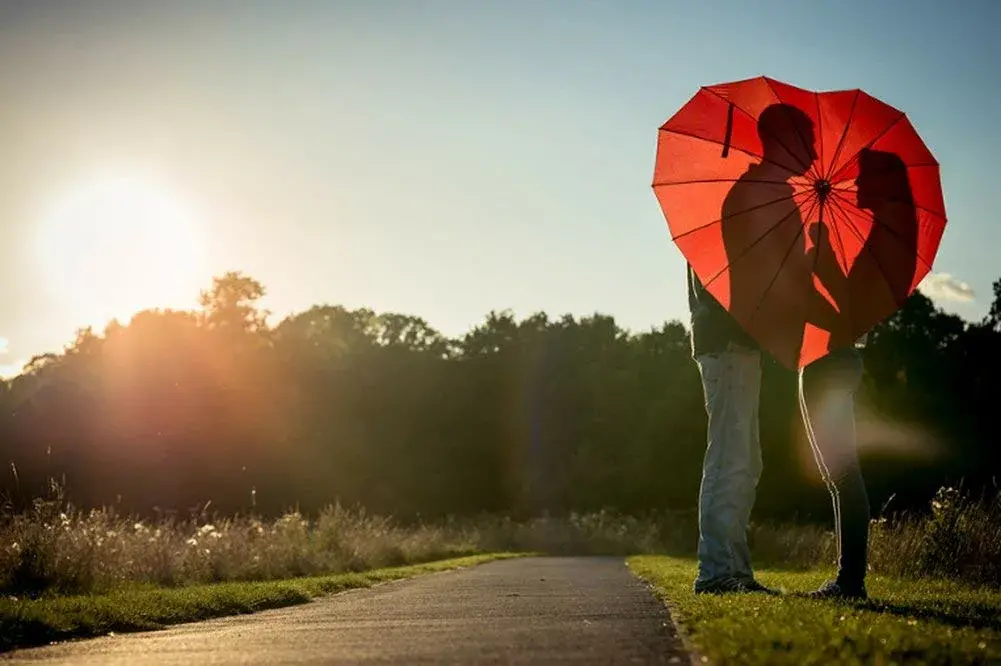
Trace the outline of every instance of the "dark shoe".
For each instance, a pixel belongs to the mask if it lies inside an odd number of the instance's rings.
[[[846,585],[834,580],[825,582],[818,590],[806,594],[809,598],[820,599],[857,600],[866,600],[868,597],[864,583],[853,585]]]
[[[763,592],[774,594],[778,593],[762,585],[753,579],[747,579],[730,576],[726,576],[702,583],[696,583],[694,590],[696,594],[718,594]]]
[[[772,595],[781,595],[780,591],[766,586],[752,578],[750,579],[743,579],[743,584],[748,592],[757,592]]]
[[[724,576],[704,582],[697,582],[694,587],[695,594],[713,594],[740,593],[745,591],[745,587],[742,581],[736,577],[728,576]]]

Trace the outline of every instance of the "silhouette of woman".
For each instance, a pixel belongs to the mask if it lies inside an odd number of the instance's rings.
[[[905,164],[897,154],[864,149],[860,154],[857,187],[857,208],[871,212],[871,231],[846,276],[838,266],[824,226],[816,225],[814,236],[817,247],[817,274],[837,306],[840,321],[832,322],[829,348],[834,351],[799,371],[799,400],[804,426],[819,469],[832,498],[838,549],[838,575],[810,595],[817,597],[867,598],[865,583],[870,508],[858,458],[855,425],[854,399],[864,373],[860,349],[865,344],[867,332],[858,330],[860,323],[876,321],[901,306],[912,290],[917,262],[917,217]],[[852,221],[853,232],[860,238],[858,226]]]
[[[862,240],[864,230],[859,226],[870,226],[870,230],[846,277],[838,263],[826,225],[814,225],[811,229],[811,236],[817,249],[816,275],[829,293],[837,309],[833,311],[825,300],[812,309],[814,323],[832,333],[828,349],[847,346],[865,336],[868,323],[878,321],[902,306],[913,290],[917,263],[918,219],[905,164],[897,154],[863,148],[859,155],[856,200],[857,210],[870,212],[871,225],[865,225],[858,213],[842,212],[842,229],[849,229],[847,236],[839,235],[833,242],[846,249]],[[818,303],[824,297],[818,293]]]

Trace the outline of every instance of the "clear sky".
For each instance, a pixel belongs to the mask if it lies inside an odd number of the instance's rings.
[[[0,0],[0,280],[0,364],[17,365],[36,353],[59,350],[77,327],[145,306],[191,306],[212,275],[239,269],[262,281],[269,293],[265,303],[278,317],[323,302],[419,314],[448,335],[462,334],[492,309],[609,314],[634,331],[687,315],[683,260],[672,242],[650,186],[657,128],[701,86],[763,74],[810,89],[861,88],[906,112],[941,164],[949,221],[935,268],[941,305],[972,320],[984,316],[992,281],[1001,276],[1001,226],[991,198],[998,186],[1001,44],[1001,2],[853,0],[827,6],[805,2],[573,0],[266,1],[157,0],[99,1]],[[94,212],[123,197],[133,206],[103,217]],[[122,224],[141,216],[147,236],[129,236]]]

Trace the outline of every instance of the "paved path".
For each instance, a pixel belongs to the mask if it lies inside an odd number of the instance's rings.
[[[687,659],[666,610],[645,585],[629,572],[621,558],[528,558],[493,562],[467,569],[424,576],[330,596],[305,605],[177,626],[161,631],[137,633],[62,644],[0,655],[0,662],[64,664],[329,664],[352,663],[542,664],[551,663],[630,664],[686,663]]]

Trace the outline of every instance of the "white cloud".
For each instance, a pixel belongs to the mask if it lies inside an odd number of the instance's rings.
[[[970,302],[974,300],[974,291],[968,284],[955,278],[947,273],[929,273],[918,287],[920,291],[933,300],[940,301],[951,301]]]

